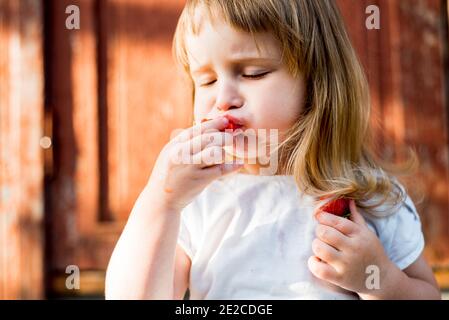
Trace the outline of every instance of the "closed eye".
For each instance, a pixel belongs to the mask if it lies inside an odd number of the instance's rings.
[[[250,79],[258,79],[262,78],[270,73],[269,71],[265,72],[264,72],[256,74],[243,74],[242,77]]]
[[[243,78],[255,80],[260,79],[272,72],[270,71],[266,71],[268,72],[264,72],[255,74],[242,74],[242,76]],[[213,85],[217,80],[215,79],[208,82],[201,83],[200,85],[201,87],[205,87]]]
[[[209,86],[215,83],[217,81],[215,80],[211,80],[211,81],[200,84],[201,87],[204,87]]]

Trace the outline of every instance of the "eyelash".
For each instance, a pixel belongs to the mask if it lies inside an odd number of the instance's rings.
[[[263,77],[270,73],[268,70],[267,72],[263,72],[258,74],[250,75],[241,75],[245,78],[254,79],[258,79]]]
[[[262,78],[270,73],[270,71],[266,71],[268,72],[264,72],[257,74],[251,75],[247,75],[243,74],[242,77],[248,79],[253,79],[251,80],[258,79]],[[200,85],[203,87],[209,86],[216,82],[216,80],[213,80],[213,81]]]

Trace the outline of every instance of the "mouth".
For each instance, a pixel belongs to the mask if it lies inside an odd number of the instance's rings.
[[[242,120],[232,116],[228,114],[227,114],[223,116],[228,119],[229,123],[228,124],[225,128],[221,130],[223,132],[227,130],[234,131],[238,130],[239,129],[243,130],[244,126],[244,122]],[[209,121],[210,119],[204,118],[206,119],[202,119],[201,122]]]
[[[229,122],[226,127],[219,131],[230,133],[234,137],[232,144],[223,146],[226,153],[227,159],[244,159],[253,160],[260,156],[259,148],[264,148],[264,144],[263,139],[256,134],[255,131],[247,127],[247,122],[244,120],[228,114],[224,114],[223,117],[227,118]],[[203,118],[200,123],[212,120],[208,118]]]
[[[242,129],[244,127],[243,122],[243,121],[228,114],[224,116],[226,118],[230,121],[224,130],[230,130],[234,131],[238,129]]]

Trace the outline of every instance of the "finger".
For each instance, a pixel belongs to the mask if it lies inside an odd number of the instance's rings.
[[[342,217],[331,214],[321,210],[317,210],[315,217],[320,224],[335,228],[337,230],[343,234],[347,236],[351,236],[356,232],[357,228],[353,221],[347,219]]]
[[[317,238],[336,249],[337,250],[341,251],[342,250],[347,246],[348,242],[348,237],[344,235],[344,234],[332,227],[326,225],[320,224],[318,224],[315,231]]]
[[[341,253],[333,247],[321,240],[317,238],[315,238],[312,242],[312,250],[316,257],[317,257],[325,262],[330,263],[332,263],[340,259],[340,257]]]
[[[204,149],[200,152],[193,155],[192,158],[193,164],[197,165],[201,168],[203,168],[214,165],[221,164],[225,162],[225,151],[222,146],[218,146],[214,145],[215,146],[209,146]]]
[[[206,131],[211,129],[215,129],[219,131],[225,129],[229,122],[228,118],[220,117],[203,123],[201,123],[186,129],[179,133],[175,138],[177,142],[185,142],[198,135]]]
[[[233,144],[233,138],[231,134],[217,131],[211,132],[206,132],[192,138],[189,142],[189,149],[193,155],[194,154],[199,152],[207,146],[225,146]]]
[[[362,226],[366,226],[366,222],[362,215],[360,213],[356,206],[355,202],[352,198],[350,201],[350,212],[351,210],[350,220],[357,224]]]
[[[324,262],[319,260],[316,256],[311,256],[308,260],[308,267],[310,271],[311,271],[313,275],[320,279],[328,281],[335,281],[337,277],[337,271],[330,265]]]

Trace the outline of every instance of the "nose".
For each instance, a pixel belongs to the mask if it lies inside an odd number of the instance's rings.
[[[218,111],[223,112],[232,109],[240,108],[243,104],[243,99],[240,94],[237,85],[232,82],[228,80],[229,81],[224,81],[218,86],[218,90],[215,103],[215,107]]]

